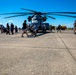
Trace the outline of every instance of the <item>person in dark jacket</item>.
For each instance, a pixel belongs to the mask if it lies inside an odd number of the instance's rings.
[[[15,24],[11,23],[11,30],[12,36],[14,33],[14,25]]]
[[[27,25],[26,20],[24,20],[22,29],[23,31],[21,37],[25,37],[22,35],[26,34],[28,38],[27,27]]]
[[[59,30],[61,34],[61,25],[59,24],[57,28],[57,33]]]
[[[6,25],[7,30],[6,33],[7,34],[11,35],[10,34],[10,27],[8,22]]]
[[[44,25],[46,24],[42,25],[42,32],[45,33],[46,33],[46,25]]]
[[[15,26],[15,33],[18,33],[18,28],[19,27]]]

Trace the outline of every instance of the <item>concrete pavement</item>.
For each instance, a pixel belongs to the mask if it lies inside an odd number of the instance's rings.
[[[24,38],[21,38],[21,33],[20,33],[13,35],[0,34],[0,75],[76,75],[76,35],[73,34],[73,31],[62,31],[62,33],[57,33],[57,32],[45,34],[46,35],[39,36],[35,38],[28,38],[27,39],[26,34]]]

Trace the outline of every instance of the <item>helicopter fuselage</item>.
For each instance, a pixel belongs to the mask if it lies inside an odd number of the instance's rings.
[[[30,23],[31,27],[33,25],[37,25],[39,27],[37,28],[41,30],[44,24],[46,25],[47,28],[48,26],[47,30],[48,28],[49,30],[49,25],[48,27],[49,24],[47,25],[47,23],[44,23],[43,18],[44,17],[37,14],[35,14],[31,19],[31,25]]]

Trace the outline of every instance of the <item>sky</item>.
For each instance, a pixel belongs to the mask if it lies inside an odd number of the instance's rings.
[[[0,0],[0,14],[4,13],[17,12],[29,12],[25,10],[21,10],[21,8],[24,8],[33,10],[41,12],[76,12],[76,0]],[[75,19],[76,21],[76,18],[72,18],[61,16],[53,16],[55,15],[51,16],[56,18],[56,20],[54,20],[50,18],[47,19],[46,23],[50,23],[48,24],[57,26],[58,24],[65,25],[68,27],[73,27],[73,23]],[[11,23],[15,23],[13,24],[19,26],[17,27],[22,27],[22,24],[25,19],[26,19],[26,21],[28,16],[23,16],[11,18],[5,19],[3,18],[11,15],[0,15],[0,24],[3,24],[5,27],[7,22],[8,23],[10,24]],[[28,20],[27,23],[29,23]]]

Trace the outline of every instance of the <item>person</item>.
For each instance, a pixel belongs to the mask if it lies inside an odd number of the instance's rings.
[[[10,34],[10,27],[8,22],[6,25],[7,30],[6,33],[7,34],[11,35]]]
[[[1,33],[3,33],[3,25],[1,25]]]
[[[11,23],[11,28],[10,26],[11,30],[12,36],[14,33],[14,25],[15,24]]]
[[[49,30],[50,28],[50,32],[52,32],[52,26],[51,24]]]
[[[37,32],[38,28],[38,25],[36,24],[31,24],[33,25],[29,27],[29,30],[31,34],[30,37],[36,37]]]
[[[27,25],[26,20],[24,20],[22,29],[23,31],[21,37],[25,37],[22,35],[26,34],[28,38],[28,36],[29,36],[27,32]]]
[[[46,25],[44,25],[46,24],[42,25],[42,32],[45,33],[46,33]]]
[[[73,26],[74,24],[74,34],[76,34],[76,21],[75,19]]]
[[[15,33],[18,33],[18,29],[16,25],[15,28]]]
[[[59,24],[57,28],[57,33],[59,30],[61,34],[61,25]]]

